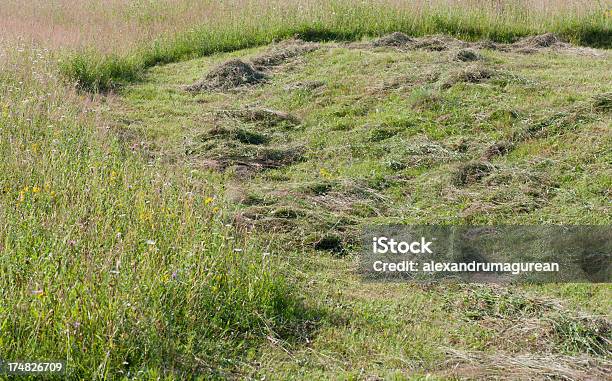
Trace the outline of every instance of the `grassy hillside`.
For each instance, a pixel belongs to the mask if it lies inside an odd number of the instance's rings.
[[[506,1],[364,2],[315,2],[155,0],[151,1],[35,1],[28,3],[10,0],[0,3],[0,242],[0,359],[62,359],[68,363],[68,379],[405,379],[451,379],[555,374],[570,379],[603,378],[610,366],[610,285],[577,284],[511,287],[484,285],[363,283],[356,273],[357,239],[364,225],[395,223],[499,223],[610,224],[612,68],[609,51],[578,46],[609,47],[612,16],[605,1]],[[519,41],[520,36],[555,31],[561,39],[546,37]],[[372,43],[372,38],[399,29],[413,38],[397,35]],[[292,40],[267,46],[270,42],[297,36],[315,43]],[[443,36],[414,38],[439,33],[455,36],[470,43]]]
[[[286,43],[269,48],[243,51],[154,68],[143,83],[125,88],[120,94],[121,102],[108,103],[120,132],[148,142],[150,150],[170,161],[185,161],[194,166],[251,174],[251,178],[226,190],[242,205],[242,216],[257,224],[260,216],[264,225],[276,221],[282,226],[296,224],[299,229],[351,231],[350,226],[369,222],[434,223],[585,223],[604,224],[610,222],[609,190],[610,113],[595,104],[609,92],[612,79],[608,52],[571,48],[527,54],[521,51],[463,48],[458,40],[422,39],[427,43],[448,45],[448,49],[438,51],[425,48],[403,51],[397,49],[356,44],[351,45]],[[180,87],[196,82],[214,67],[238,56],[245,61],[279,56],[302,49],[304,54],[262,69],[267,78],[262,84],[226,91],[186,91]],[[483,166],[481,178],[460,180],[458,176],[479,164]],[[475,54],[474,61],[464,62],[457,58],[458,52]],[[283,210],[289,217],[272,218],[277,210]],[[274,150],[268,163],[259,163]],[[261,171],[264,164],[275,170]]]
[[[305,294],[305,304],[323,313],[301,342],[280,342],[263,348],[242,370],[253,376],[323,378],[405,377],[409,374],[433,373],[447,378],[458,365],[458,375],[468,375],[462,356],[479,364],[473,376],[506,371],[513,353],[523,355],[515,374],[534,371],[529,362],[551,362],[578,376],[585,370],[568,364],[585,354],[605,362],[610,356],[609,342],[600,347],[601,330],[608,330],[587,315],[610,316],[610,288],[606,285],[563,285],[516,288],[363,284],[354,271],[360,231],[367,224],[469,223],[480,224],[609,224],[611,117],[609,110],[610,74],[609,52],[563,46],[525,51],[523,45],[467,49],[461,41],[437,37],[418,40],[415,46],[375,46],[391,42],[315,45],[296,41],[162,66],[151,70],[142,83],[127,87],[103,106],[114,130],[130,144],[167,163],[183,163],[192,169],[225,173],[224,198],[230,202],[232,224],[267,243],[271,253],[284,257],[287,277]],[[220,70],[237,59],[253,64],[262,76],[246,77],[261,82],[233,88],[232,73]]]

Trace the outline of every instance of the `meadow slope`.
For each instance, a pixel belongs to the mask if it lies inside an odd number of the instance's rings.
[[[200,2],[164,0],[130,4],[117,0],[102,8],[89,1],[28,4],[11,1],[0,3],[0,15],[15,14],[18,24],[3,16],[0,64],[0,359],[65,359],[70,379],[223,379],[232,378],[309,379],[390,379],[516,377],[604,378],[611,367],[610,285],[575,284],[508,287],[489,285],[364,283],[356,273],[358,238],[364,225],[393,223],[496,224],[610,224],[612,67],[609,50],[588,47],[609,47],[611,16],[605,4],[575,1],[522,2],[438,1],[431,7],[388,1],[355,5],[350,2]],[[399,30],[407,33],[376,40],[376,36]],[[76,27],[76,20],[89,20],[85,27]],[[551,31],[557,34],[521,39]]]
[[[552,36],[526,40],[513,45],[470,44],[440,36],[410,39],[397,33],[378,40],[347,44],[314,44],[291,39],[268,47],[234,52],[154,68],[142,83],[126,87],[102,106],[112,123],[110,128],[126,139],[126,144],[168,163],[182,163],[193,170],[224,173],[223,198],[229,201],[227,221],[252,237],[267,243],[267,252],[283,258],[286,277],[306,294],[303,303],[320,312],[312,332],[305,331],[301,342],[277,342],[263,348],[245,368],[250,375],[320,378],[405,377],[409,374],[478,377],[491,373],[504,374],[506,367],[517,367],[514,374],[546,372],[575,377],[609,366],[609,285],[561,285],[532,287],[388,285],[363,283],[356,274],[356,255],[362,228],[369,224],[505,224],[610,224],[609,192],[611,183],[610,52],[578,48],[563,43],[541,44]],[[581,369],[569,364],[586,355],[604,363]],[[525,356],[514,366],[504,356]],[[530,362],[555,364],[538,370]],[[463,362],[478,362],[474,370]]]

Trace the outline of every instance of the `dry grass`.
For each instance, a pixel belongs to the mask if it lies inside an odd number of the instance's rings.
[[[450,369],[449,376],[458,377],[462,379],[499,380],[538,379],[583,380],[609,379],[609,372],[612,367],[612,363],[607,360],[585,356],[543,355],[521,354],[507,354],[503,353],[487,354],[480,352],[464,352],[448,349],[447,354],[449,358],[448,365]]]
[[[231,0],[226,2],[189,0],[109,0],[102,2],[94,0],[58,0],[54,1],[36,0],[25,2],[18,0],[0,1],[0,39],[7,41],[21,40],[42,45],[49,48],[76,48],[93,47],[105,53],[119,53],[124,52],[161,35],[174,34],[202,24],[230,24],[248,28],[250,24],[262,24],[289,18],[315,22],[337,17],[339,12],[346,12],[357,5],[347,0],[324,2],[317,1],[277,0],[256,1],[250,0]],[[605,1],[579,0],[441,0],[408,2],[397,0],[368,0],[361,3],[369,7],[390,10],[420,19],[435,11],[446,11],[451,14],[482,14],[489,20],[513,23],[527,22],[537,28],[561,17],[577,17],[612,6]]]
[[[117,53],[164,33],[176,32],[197,24],[209,22],[211,16],[222,16],[228,10],[223,8],[216,2],[209,1],[175,0],[142,1],[110,0],[102,2],[91,0],[79,0],[75,2],[66,0],[50,1],[38,0],[27,2],[14,0],[0,2],[0,25],[5,41],[21,40],[54,48],[75,48],[94,47],[101,51]]]

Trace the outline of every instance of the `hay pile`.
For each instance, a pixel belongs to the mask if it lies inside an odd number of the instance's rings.
[[[470,65],[470,66],[453,71],[449,73],[441,84],[441,89],[447,89],[458,83],[482,83],[487,81],[499,74],[496,71],[485,66],[479,65]]]
[[[566,49],[571,47],[571,45],[564,42],[556,35],[552,33],[546,33],[541,35],[531,36],[523,38],[513,44],[512,45],[512,49],[520,53],[530,54],[535,53],[541,50],[554,48],[555,49]]]
[[[403,33],[399,32],[394,32],[384,36],[380,38],[373,41],[372,44],[373,47],[396,47],[396,48],[408,46],[414,40],[407,35]]]
[[[264,82],[268,79],[265,74],[251,65],[239,59],[233,59],[218,66],[207,74],[203,79],[191,85],[184,87],[185,90],[193,92],[211,90],[227,90],[256,85]]]
[[[304,54],[315,50],[319,48],[319,44],[306,42],[299,40],[287,40],[273,46],[265,53],[250,60],[250,62],[246,62],[239,59],[233,59],[218,66],[209,72],[204,78],[193,84],[183,87],[184,90],[195,92],[204,91],[223,91],[240,89],[260,84],[266,82],[270,77],[264,72]]]
[[[478,61],[483,60],[483,57],[474,49],[468,48],[464,48],[466,49],[461,49],[453,53],[453,57],[452,55],[453,60],[458,61],[467,62]]]
[[[521,39],[513,45],[525,48],[535,48],[533,49],[553,47],[561,45],[565,45],[558,36],[552,33],[548,33],[540,35],[531,36]]]

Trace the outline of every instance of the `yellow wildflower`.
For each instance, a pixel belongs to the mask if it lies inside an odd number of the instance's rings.
[[[213,202],[214,200],[215,199],[211,197],[207,197],[204,202],[205,202],[205,205],[207,205]]]
[[[139,215],[140,220],[143,221],[148,221],[150,220],[152,216],[150,212],[146,211],[141,211]]]
[[[41,191],[40,187],[36,186],[33,186],[32,190],[33,194],[34,192],[35,194],[40,192]]]
[[[322,177],[327,178],[331,178],[332,176],[332,175],[327,169],[323,168],[321,168],[319,172]]]

